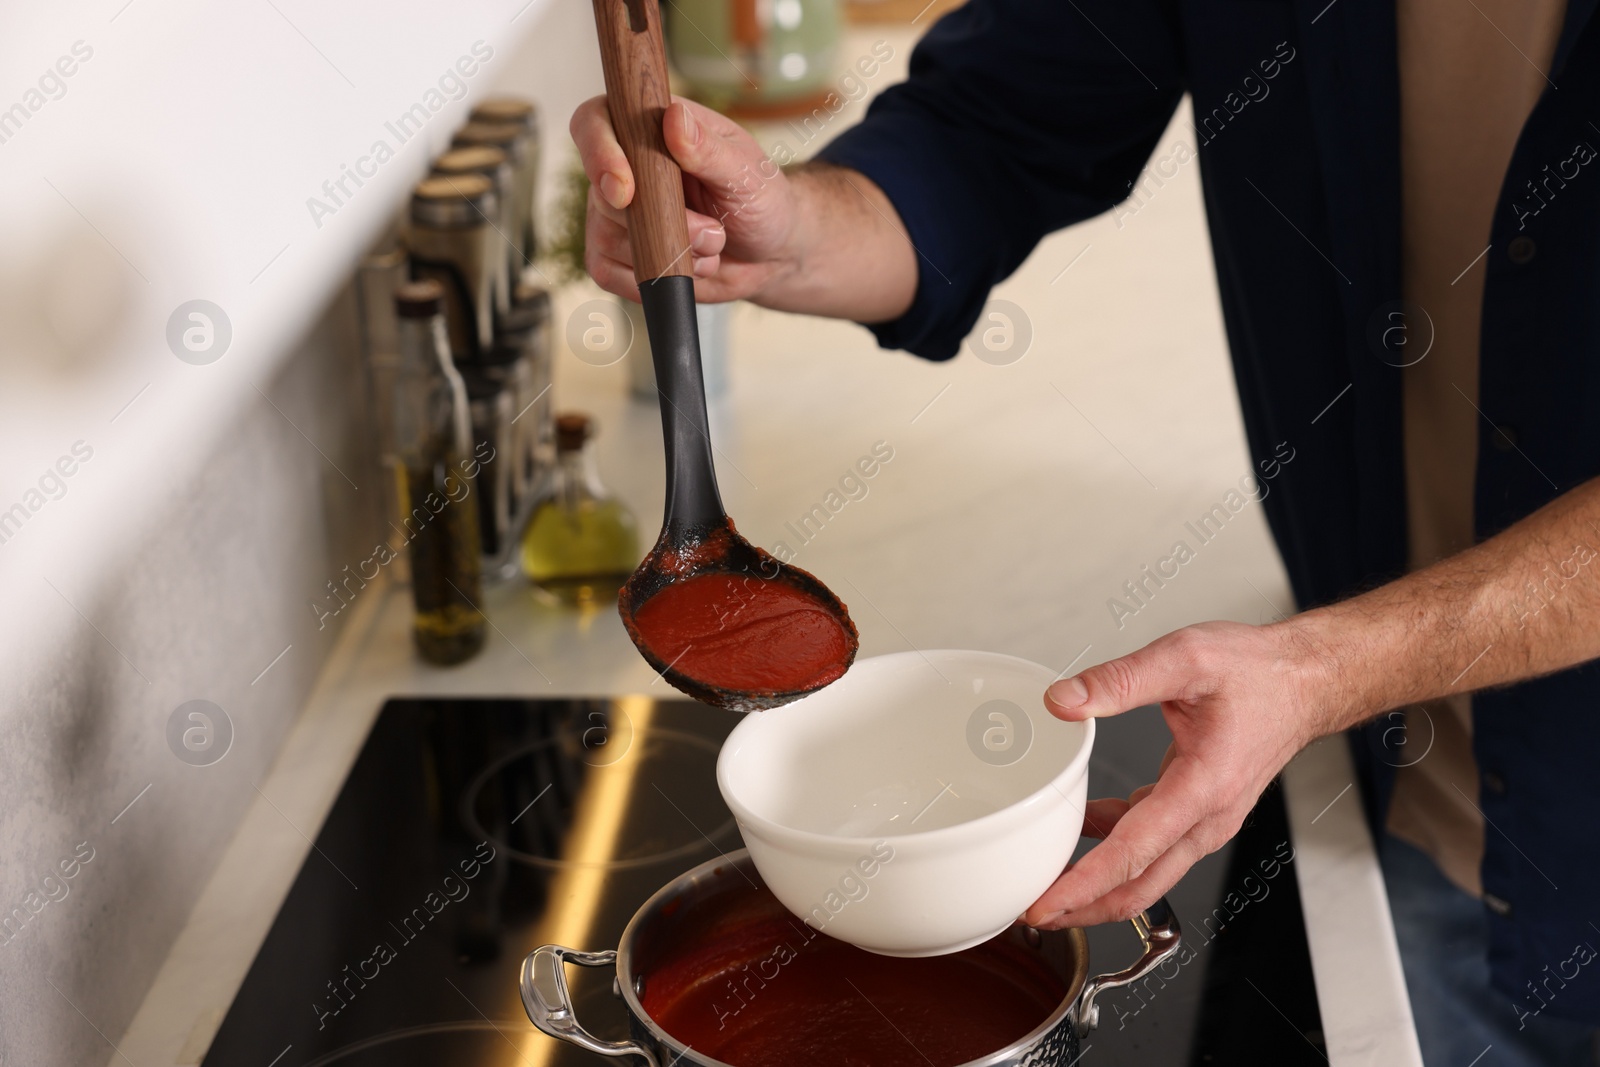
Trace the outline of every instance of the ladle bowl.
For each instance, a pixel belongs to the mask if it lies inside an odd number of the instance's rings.
[[[860,639],[844,603],[810,572],[785,564],[741,536],[725,516],[723,523],[694,530],[676,531],[673,537],[665,527],[659,541],[619,592],[619,611],[628,632],[644,659],[672,686],[702,702],[740,712],[764,710],[786,704],[817,691],[828,682],[799,689],[734,690],[713,686],[679,671],[660,657],[641,636],[636,621],[637,609],[672,582],[713,573],[743,574],[756,582],[784,582],[801,591],[833,612],[843,625],[849,641],[849,655],[843,666],[848,668],[854,660]]]
[[[670,99],[658,4],[653,0],[593,0],[611,123],[635,176],[635,196],[628,209],[630,239],[659,393],[666,459],[666,499],[662,529],[656,545],[621,590],[618,607],[626,629],[643,656],[673,687],[709,704],[744,712],[774,707],[805,696],[827,682],[796,691],[724,689],[676,670],[648,646],[637,624],[637,612],[668,585],[710,573],[747,574],[759,582],[782,582],[805,594],[839,623],[846,641],[839,674],[853,662],[860,640],[844,604],[810,573],[785,565],[738,535],[721,502],[714,467],[703,383],[682,173],[664,143],[663,121]]]

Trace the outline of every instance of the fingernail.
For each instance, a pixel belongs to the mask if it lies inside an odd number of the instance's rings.
[[[687,143],[693,146],[699,144],[702,138],[702,131],[699,123],[694,117],[688,107],[682,107],[681,112],[681,118],[682,131]]]
[[[1070,709],[1078,707],[1088,700],[1088,690],[1079,677],[1073,677],[1052,684],[1047,691],[1047,695],[1052,702],[1063,708]]]
[[[695,253],[704,254],[710,251],[713,241],[713,237],[719,231],[709,230],[703,230],[692,239],[691,248]]]
[[[620,209],[626,206],[623,198],[625,190],[625,186],[622,180],[612,172],[603,173],[600,180],[600,191],[602,196],[611,207]]]

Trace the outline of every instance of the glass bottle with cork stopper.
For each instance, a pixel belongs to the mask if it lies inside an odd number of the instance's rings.
[[[485,642],[486,620],[481,611],[481,565],[477,502],[469,499],[477,475],[466,389],[451,356],[443,314],[444,290],[435,280],[402,284],[394,293],[400,346],[392,380],[392,420],[398,491],[411,566],[415,611],[413,631],[414,644],[424,659],[440,665],[459,663],[474,656]]]
[[[399,331],[394,299],[396,290],[407,281],[409,268],[405,250],[383,241],[376,250],[364,257],[358,269],[355,281],[368,408],[371,412],[379,462],[385,475],[382,480],[382,516],[388,528],[385,545],[389,561],[384,565],[392,581],[403,587],[410,581],[410,573],[405,537],[399,525],[405,513],[396,490],[396,478],[392,475],[398,463],[395,453],[393,426],[393,378],[399,359]]]
[[[610,603],[641,559],[636,522],[630,509],[608,493],[600,481],[591,448],[586,447],[593,431],[588,415],[564,412],[555,418],[557,460],[544,494],[535,507],[522,541],[522,566],[531,583],[545,594],[571,607]]]

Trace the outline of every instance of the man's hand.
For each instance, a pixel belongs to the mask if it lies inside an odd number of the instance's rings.
[[[713,302],[750,298],[769,286],[777,275],[794,271],[797,206],[794,186],[741,126],[717,112],[677,97],[666,112],[663,130],[667,147],[684,172],[688,228],[698,300]],[[591,184],[586,229],[586,266],[596,281],[606,290],[637,301],[626,212],[636,188],[631,169],[615,136],[604,96],[582,103],[569,125]]]
[[[1104,839],[1061,877],[1023,917],[1047,929],[1130,918],[1172,887],[1193,863],[1232,837],[1267,784],[1302,746],[1388,709],[1534,677],[1600,658],[1600,479],[1596,478],[1564,494],[1494,537],[1443,561],[1345,601],[1323,606],[1266,627],[1212,622],[1175,631],[1139,651],[1050,686],[1044,701],[1052,713],[1068,721],[1107,716],[1158,701],[1174,738],[1155,784],[1135,791],[1127,801],[1100,800],[1089,803],[1084,832]]]
[[[1104,839],[1056,881],[1026,913],[1023,921],[1046,930],[1128,919],[1166,893],[1197,860],[1219,848],[1234,835],[1266,786],[1294,755],[1324,730],[1336,697],[1317,656],[1292,622],[1260,627],[1214,621],[1176,631],[1131,654],[1052,685],[1045,695],[1046,709],[1068,722],[1110,716],[1141,705],[1159,703],[1174,740],[1162,763],[1158,781],[1137,790],[1127,800],[1101,799],[1089,803],[1084,833]]]
[[[663,134],[668,149],[683,171],[690,249],[697,301],[716,302],[743,299],[781,310],[875,322],[895,319],[911,305],[918,281],[917,259],[891,201],[871,180],[853,170],[811,163],[790,174],[779,168],[738,123],[696,103],[676,98],[664,114]],[[638,301],[626,215],[636,189],[632,171],[615,136],[604,96],[581,104],[569,125],[591,184],[586,223],[586,267],[603,289]]]

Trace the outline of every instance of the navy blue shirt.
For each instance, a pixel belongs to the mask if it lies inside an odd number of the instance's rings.
[[[1399,356],[1387,331],[1400,304],[1400,180],[1396,17],[1392,0],[975,0],[936,23],[912,55],[910,80],[881,94],[866,118],[820,154],[869,175],[890,196],[918,252],[920,279],[913,305],[900,320],[871,326],[882,345],[947,360],[976,322],[991,287],[1014,271],[1046,233],[1110,210],[1185,162],[1166,159],[1139,177],[1184,92],[1193,96],[1194,130],[1224,315],[1252,454],[1267,458],[1285,440],[1297,450],[1263,503],[1300,605],[1313,607],[1401,575],[1406,546]],[[1571,0],[1547,88],[1521,133],[1493,219],[1482,324],[1475,534],[1485,539],[1600,471],[1600,160],[1600,44],[1587,26],[1596,0]],[[1600,1024],[1600,966],[1570,974],[1576,945],[1599,946],[1600,848],[1600,668],[1590,665],[1474,697],[1474,739],[1487,841],[1482,869],[1494,986],[1525,1009]],[[1381,826],[1390,793],[1403,733],[1378,727],[1362,731],[1355,745],[1374,826]],[[1507,604],[1512,619],[1529,607]]]

